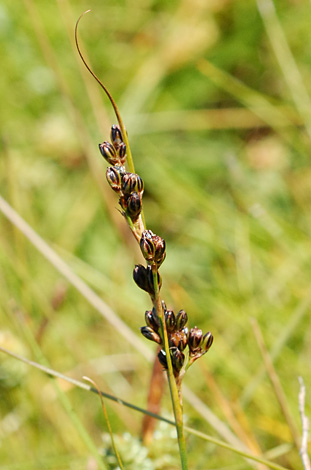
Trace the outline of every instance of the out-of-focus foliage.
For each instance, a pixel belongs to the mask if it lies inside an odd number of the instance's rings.
[[[298,410],[298,375],[304,376],[309,404],[311,395],[310,280],[311,125],[310,86],[311,4],[306,1],[186,0],[86,1],[52,0],[48,2],[28,0],[5,2],[0,5],[1,77],[1,143],[0,176],[1,194],[50,245],[91,286],[137,335],[146,309],[150,308],[148,296],[136,288],[131,275],[134,264],[143,260],[118,210],[118,200],[105,183],[105,165],[96,145],[109,137],[110,126],[116,122],[110,105],[94,80],[83,69],[73,44],[74,23],[85,9],[93,9],[80,24],[81,45],[97,75],[103,79],[119,106],[129,134],[136,169],[145,182],[144,209],[148,227],[167,241],[167,258],[161,269],[164,297],[170,308],[187,310],[191,325],[212,331],[216,340],[210,352],[193,366],[184,381],[253,453],[276,456],[279,464],[295,469],[301,463],[287,424],[266,374],[250,321],[256,318],[274,362],[298,435],[301,431]],[[70,286],[17,229],[0,214],[0,345],[79,379],[84,375],[94,378],[100,387],[143,407],[146,403],[152,367],[74,288]],[[61,393],[45,375],[0,354],[0,469],[85,468],[92,452],[81,436],[81,430],[59,396],[65,397],[95,446],[101,448],[105,426],[98,400],[83,391],[60,384]],[[191,469],[236,467],[251,468],[240,456],[190,436],[188,442]],[[115,404],[106,403],[115,434],[131,433],[133,440],[141,438],[141,415]],[[218,432],[186,401],[184,407],[190,425],[219,437]],[[171,410],[167,394],[163,401],[163,410]]]

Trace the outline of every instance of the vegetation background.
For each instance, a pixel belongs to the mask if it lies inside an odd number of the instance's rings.
[[[110,104],[93,79],[84,71],[73,44],[74,24],[84,9],[93,9],[81,22],[81,42],[94,69],[115,97],[128,130],[137,171],[145,182],[144,208],[148,227],[167,240],[167,258],[161,269],[163,279],[162,294],[170,308],[187,310],[191,323],[215,334],[213,349],[190,369],[184,382],[221,421],[206,420],[206,410],[185,401],[184,408],[187,424],[226,441],[221,423],[252,453],[263,454],[290,469],[302,468],[295,440],[301,433],[298,405],[299,375],[303,376],[307,389],[306,414],[311,415],[310,322],[311,112],[310,99],[311,67],[311,3],[305,0],[184,0],[56,1],[5,1],[0,4],[1,76],[1,148],[0,171],[1,195],[138,336],[145,310],[150,308],[148,296],[134,286],[132,268],[142,258],[118,210],[117,199],[105,182],[105,167],[96,145],[109,137],[110,126],[116,122]],[[152,366],[120,329],[116,329],[92,307],[6,218],[1,215],[0,238],[0,345],[75,378],[90,376],[102,389],[145,408]],[[58,391],[43,373],[0,354],[0,469],[99,469],[90,448],[107,448],[104,419],[98,398],[61,382]],[[140,444],[142,415],[114,403],[105,403],[128,468],[179,469],[176,443],[171,431],[161,424],[148,454]],[[254,464],[218,446],[187,436],[190,469],[250,469]],[[291,428],[267,375],[251,319],[257,321],[276,371],[293,422]],[[163,398],[162,414],[172,415],[167,392]],[[116,468],[107,457],[102,468]],[[81,429],[85,430],[92,444],[88,445]]]

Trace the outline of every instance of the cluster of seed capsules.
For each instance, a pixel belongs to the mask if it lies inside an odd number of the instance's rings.
[[[123,141],[119,126],[113,125],[111,129],[111,143],[106,141],[99,145],[101,154],[111,166],[107,168],[106,175],[107,180],[112,189],[119,195],[119,203],[125,215],[135,224],[139,218],[142,208],[142,197],[144,189],[143,181],[138,174],[126,172],[124,164],[126,160],[126,145]],[[175,315],[172,310],[167,310],[166,305],[162,301],[162,306],[169,343],[172,364],[175,377],[180,377],[183,370],[208,351],[212,344],[214,338],[210,332],[203,335],[202,330],[196,327],[189,330],[186,326],[188,319],[187,313],[182,309]],[[155,299],[155,285],[154,276],[157,276],[156,281],[160,290],[162,282],[158,270],[166,257],[166,247],[165,240],[151,231],[142,228],[139,232],[140,249],[147,263],[146,267],[140,264],[135,266],[133,273],[133,278],[138,287],[149,293],[153,304]],[[147,339],[151,340],[164,347],[160,321],[155,308],[145,312],[146,326],[141,328],[141,332]],[[164,368],[168,368],[165,350],[161,349],[158,355],[159,360]],[[185,353],[188,345],[188,354]]]
[[[112,189],[120,195],[119,202],[125,214],[129,216],[133,223],[136,222],[141,212],[142,206],[142,196],[144,188],[143,182],[139,175],[132,173],[126,171],[124,165],[126,160],[127,154],[126,144],[123,142],[121,130],[118,126],[113,125],[111,129],[111,143],[106,141],[99,145],[99,148],[102,155],[111,166],[107,168],[106,175],[107,180]]]
[[[194,361],[206,353],[210,348],[213,342],[213,335],[209,332],[203,335],[202,330],[196,327],[189,329],[186,326],[188,319],[187,313],[182,309],[176,314],[171,310],[167,310],[165,303],[162,301],[162,307],[164,311],[164,315],[168,337],[172,364],[175,377],[178,377],[184,365],[190,366]],[[154,308],[145,312],[145,316],[146,326],[141,328],[141,333],[148,339],[155,342],[163,347],[163,340],[158,316]],[[166,370],[168,368],[166,354],[163,348],[158,355],[159,361]],[[186,365],[185,363],[187,355],[185,353],[188,345],[188,360]]]
[[[144,187],[143,181],[139,175],[134,173],[126,172],[124,165],[126,160],[126,144],[123,142],[121,130],[118,126],[113,125],[111,129],[111,143],[106,141],[99,145],[100,152],[105,159],[111,166],[107,168],[106,175],[107,180],[112,189],[119,195],[119,203],[126,215],[131,219],[133,223],[137,222],[142,208],[142,198]],[[147,267],[140,265],[136,265],[133,274],[134,280],[139,287],[149,293],[153,301],[155,295],[153,275],[151,265],[154,265],[158,269],[165,259],[165,240],[155,234],[150,230],[142,230],[139,236],[141,251],[147,263]],[[157,273],[158,287],[161,288],[161,278],[159,273]]]

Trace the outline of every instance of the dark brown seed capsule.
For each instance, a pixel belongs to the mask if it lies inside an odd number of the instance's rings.
[[[153,311],[149,310],[145,312],[145,317],[146,325],[151,328],[156,332],[158,332],[159,326],[159,322],[156,316]]]
[[[175,315],[173,311],[171,310],[166,310],[165,313],[165,319],[167,331],[168,333],[172,333],[175,329]]]
[[[175,347],[179,349],[181,351],[183,351],[187,345],[187,336],[184,332],[180,331],[178,332],[172,333],[169,338],[169,342],[171,347]]]
[[[202,330],[196,327],[194,327],[189,331],[188,336],[188,343],[190,352],[195,353],[201,348],[201,346],[203,339],[203,335]]]
[[[112,165],[115,165],[119,163],[119,158],[117,155],[115,148],[108,142],[104,142],[101,144],[99,144],[99,148],[102,155],[106,160],[106,161]]]
[[[154,296],[154,291],[153,276],[152,271],[150,266],[145,267],[141,265],[136,265],[133,271],[133,278],[138,287],[147,292],[152,296]],[[160,275],[158,272],[158,284],[160,290],[162,284],[162,280]],[[154,313],[155,319],[156,320],[157,319],[156,312]]]
[[[120,130],[119,126],[113,125],[111,128],[111,140],[115,149],[118,149],[122,142],[123,142],[121,130]]]
[[[119,193],[121,189],[121,175],[117,168],[118,167],[108,167],[106,173],[106,177],[108,182],[111,187],[115,192]]]
[[[152,238],[153,234],[151,230],[145,230],[142,234],[142,236],[140,242],[140,247],[143,255],[146,260],[151,262],[154,258],[155,252],[155,247]]]
[[[162,238],[156,235],[150,230],[145,230],[142,235],[140,243],[141,250],[144,257],[148,262],[155,262],[158,268],[161,265],[165,258],[165,240]]]
[[[127,212],[133,222],[135,222],[141,212],[142,204],[140,195],[136,192],[134,192],[128,197],[127,202]]]
[[[166,369],[168,368],[166,354],[164,350],[161,350],[158,354],[158,358],[161,365]]]
[[[147,269],[144,266],[140,265],[136,265],[133,271],[133,278],[138,287],[152,295],[154,294],[154,290],[152,285],[152,288],[151,288]]]
[[[121,195],[121,197],[119,199],[119,203],[121,207],[124,211],[126,211],[128,206],[127,207],[128,198],[127,196]]]
[[[205,334],[203,338],[202,344],[201,346],[203,351],[206,352],[209,350],[212,345],[213,341],[213,334],[212,336],[211,332],[209,332]]]
[[[176,330],[182,330],[185,326],[188,320],[188,318],[187,313],[183,310],[181,310],[177,313],[176,318]]]
[[[156,235],[153,235],[153,240],[155,248],[155,253],[154,260],[158,265],[159,266],[164,261],[165,255],[165,246],[166,248],[165,240],[162,238]]]
[[[171,351],[172,364],[174,369],[177,373],[179,373],[183,365],[185,360],[185,356],[183,352],[182,352],[177,348],[172,348]]]
[[[119,146],[117,150],[117,153],[122,164],[124,164],[126,160],[127,155],[126,152],[126,145],[123,141]]]
[[[143,182],[139,175],[131,173],[126,173],[122,178],[122,188],[124,193],[127,194],[131,194],[134,192],[142,193],[143,189]]]
[[[151,328],[147,326],[143,326],[145,327],[141,327],[141,332],[145,338],[146,337],[148,339],[157,343],[161,345],[162,341],[159,335]]]

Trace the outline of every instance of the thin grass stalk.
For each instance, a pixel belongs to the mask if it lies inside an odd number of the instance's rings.
[[[80,57],[82,61],[86,68],[93,77],[104,91],[109,99],[110,102],[114,110],[121,131],[123,142],[125,143],[127,151],[127,161],[128,167],[131,173],[135,173],[135,168],[126,130],[121,116],[117,106],[112,96],[107,88],[92,70],[84,58],[81,50],[79,45],[77,32],[79,23],[83,16],[92,10],[88,10],[81,14],[76,23],[75,28],[75,43]],[[145,220],[143,210],[142,210],[140,215],[144,225],[145,225]]]
[[[107,88],[96,75],[89,66],[85,60],[83,55],[80,49],[79,43],[77,39],[77,30],[79,23],[83,16],[92,10],[88,10],[82,13],[76,23],[75,30],[75,41],[78,52],[82,61],[87,69],[93,77],[99,84],[103,89],[108,97],[112,105],[120,127],[122,135],[123,140],[126,145],[127,149],[127,161],[129,168],[130,172],[135,173],[135,171],[132,154],[130,148],[128,140],[127,134],[122,118],[120,114],[117,106],[112,96]]]
[[[265,465],[275,470],[289,470],[289,469],[261,457],[255,456],[245,451],[239,449],[227,443],[190,427],[184,425],[184,430],[191,434],[196,436],[206,441],[231,451],[246,458]],[[47,374],[50,377],[54,377],[63,380],[76,386],[84,390],[98,394],[98,389],[78,380],[67,376],[59,372],[38,363],[16,354],[9,350],[0,346],[0,351],[28,365],[36,368]],[[106,398],[136,411],[143,413],[173,426],[176,426],[176,422],[169,419],[147,410],[141,408],[117,397],[101,391],[102,396]]]
[[[287,343],[289,339],[298,326],[305,318],[305,317],[309,312],[311,301],[311,292],[310,290],[297,306],[288,322],[280,332],[274,344],[271,349],[270,356],[273,363],[281,353],[284,347]],[[245,388],[244,392],[241,397],[241,404],[244,408],[249,404],[254,394],[262,380],[265,374],[266,370],[264,365],[262,364],[254,375],[252,380]]]
[[[120,470],[124,470],[124,468],[119,452],[115,443],[115,442],[113,434],[112,429],[108,415],[104,400],[101,392],[97,385],[93,380],[88,377],[83,377],[83,379],[90,382],[96,389],[100,398],[104,415],[107,426],[109,433],[112,445]]]
[[[47,65],[53,72],[57,84],[60,91],[69,116],[73,123],[76,129],[76,135],[78,139],[93,177],[98,187],[110,217],[122,238],[124,237],[118,215],[111,205],[111,195],[103,183],[100,173],[98,160],[94,156],[94,149],[93,140],[88,130],[83,116],[76,106],[74,97],[70,85],[64,75],[59,65],[59,61],[48,35],[44,29],[43,24],[39,15],[37,5],[32,0],[23,0],[36,38],[40,49]]]
[[[298,451],[300,448],[300,439],[294,422],[289,410],[285,394],[281,385],[280,380],[276,372],[271,358],[265,344],[263,336],[259,327],[258,323],[255,318],[252,318],[251,322],[256,340],[261,353],[268,376],[272,385],[273,389],[281,410],[286,421],[291,435],[294,443]]]
[[[80,437],[85,446],[97,462],[98,469],[103,470],[107,470],[107,468],[99,453],[95,443],[75,411],[66,393],[62,389],[57,382],[53,381],[53,386],[58,396],[58,400],[70,419],[77,433]],[[49,363],[42,351],[26,321],[25,321],[20,329],[24,337],[36,359],[42,361],[45,365],[40,367],[44,370],[48,370]],[[0,347],[0,351],[6,352],[6,349]],[[9,354],[13,357],[19,358],[13,354]],[[27,363],[31,361],[23,361]]]
[[[294,56],[290,48],[285,34],[278,17],[274,2],[271,0],[257,0],[257,7],[263,21],[268,36],[275,55],[283,74],[284,80],[287,84],[290,93],[297,109],[304,121],[306,131],[308,135],[309,139],[311,139],[311,100],[307,89],[305,86],[303,78],[295,60]]]
[[[292,118],[291,113],[287,113],[285,109],[279,106],[274,105],[272,101],[264,95],[252,89],[236,78],[217,67],[209,61],[202,59],[197,65],[198,70],[220,88],[231,94],[235,99],[239,101],[256,115],[263,121],[267,123],[285,142],[293,148],[299,151],[305,151],[303,144],[295,139],[293,133],[289,131],[295,128],[295,120]]]
[[[160,296],[160,291],[158,277],[158,266],[156,262],[151,265],[153,275],[154,293],[154,307],[157,313],[157,316],[160,322],[165,351],[167,360],[168,370],[168,378],[172,403],[176,424],[178,442],[181,461],[182,466],[182,470],[188,470],[186,447],[183,428],[183,418],[181,392],[181,383],[178,389],[175,379],[171,357],[168,336],[166,328],[165,317]],[[126,159],[128,167],[131,173],[135,173],[134,165],[126,130],[117,106],[112,96],[109,91],[88,65],[80,49],[77,32],[79,23],[82,17],[91,10],[89,10],[81,14],[75,26],[75,41],[77,49],[82,61],[87,69],[93,77],[97,81],[108,97],[112,105],[115,112],[121,133],[122,139],[126,146],[127,151],[127,155]],[[125,217],[134,236],[139,244],[146,225],[142,209],[140,209],[139,219],[142,223],[138,222],[139,229],[127,211],[124,212]]]
[[[141,338],[131,330],[101,298],[83,281],[42,237],[18,214],[4,198],[0,194],[0,211],[12,224],[18,228],[36,249],[84,298],[103,318],[116,328],[123,337],[127,341],[149,362],[154,361],[154,356],[151,350]],[[184,396],[192,406],[225,440],[231,444],[232,449],[237,448],[241,451],[247,453],[247,448],[231,431],[190,388],[184,385]],[[303,316],[311,299],[311,295],[303,310]],[[287,333],[284,340],[285,342],[292,329],[286,329]]]
[[[182,395],[181,384],[178,390],[174,375],[171,357],[168,337],[164,313],[162,306],[158,283],[158,274],[157,267],[153,265],[153,279],[155,294],[154,306],[156,310],[158,317],[160,320],[160,325],[164,342],[164,347],[166,355],[168,367],[167,373],[171,397],[175,420],[176,426],[179,449],[182,467],[183,470],[188,470],[186,445],[185,440],[183,424]]]

